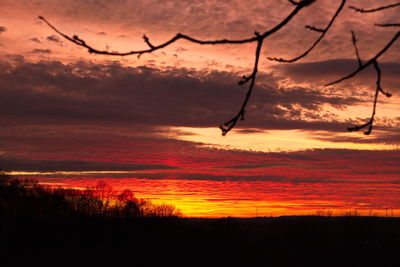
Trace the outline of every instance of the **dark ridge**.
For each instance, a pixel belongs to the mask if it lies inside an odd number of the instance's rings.
[[[400,218],[372,217],[344,217],[298,216],[246,218],[223,218],[215,219],[178,217],[175,213],[147,216],[139,212],[126,214],[102,210],[95,193],[82,197],[85,209],[69,205],[68,198],[74,199],[74,195],[61,195],[30,181],[13,180],[3,175],[0,181],[0,206],[1,266],[122,266],[294,266],[399,266],[398,253],[400,246]],[[122,203],[127,203],[130,196],[133,208],[139,202],[127,193],[121,197]],[[104,186],[96,189],[106,191]]]

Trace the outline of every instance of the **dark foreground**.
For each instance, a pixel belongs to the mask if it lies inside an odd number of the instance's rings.
[[[400,218],[356,217],[315,217],[317,216],[243,219],[235,218],[207,219],[181,218],[175,208],[168,205],[155,205],[148,201],[135,198],[131,191],[114,192],[103,184],[89,190],[54,189],[41,185],[35,181],[13,179],[0,173],[0,236],[0,267],[17,266],[188,266],[370,266],[400,266]]]
[[[240,266],[400,266],[400,218],[352,217],[289,217],[240,219],[236,218],[214,219],[168,218],[100,218],[84,217],[27,217],[1,218],[1,266],[36,266],[36,264],[58,266]]]

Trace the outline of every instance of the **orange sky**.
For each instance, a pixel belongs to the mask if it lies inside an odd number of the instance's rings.
[[[121,57],[94,55],[64,39],[36,17],[43,16],[65,33],[78,36],[97,48],[122,51],[148,48],[141,37],[146,34],[154,45],[163,42],[179,32],[201,39],[245,38],[270,29],[290,13],[294,7],[287,1],[227,1],[205,0],[191,3],[184,1],[39,1],[16,1],[2,0],[2,17],[0,21],[0,97],[3,101],[0,114],[0,168],[21,175],[33,175],[41,179],[73,186],[86,183],[88,172],[96,172],[97,179],[109,177],[118,188],[124,186],[131,187],[139,196],[173,203],[190,216],[254,216],[254,207],[275,214],[304,214],[315,208],[348,209],[358,208],[384,210],[388,208],[400,209],[399,189],[400,175],[399,133],[400,117],[400,45],[398,40],[379,61],[382,72],[382,87],[393,94],[390,99],[380,95],[373,133],[367,137],[361,132],[347,132],[345,128],[367,121],[371,113],[376,79],[374,70],[369,68],[352,79],[328,88],[323,85],[349,73],[357,67],[350,31],[356,32],[361,59],[365,61],[380,51],[399,29],[375,27],[374,23],[398,23],[399,7],[379,12],[360,14],[347,7],[353,5],[368,8],[376,7],[376,0],[349,1],[321,43],[303,60],[290,64],[270,62],[266,57],[293,57],[306,50],[320,34],[306,29],[305,25],[325,27],[341,1],[318,1],[301,11],[291,22],[265,42],[261,55],[256,86],[246,110],[246,118],[223,138],[218,126],[236,114],[246,92],[246,87],[237,85],[241,76],[250,74],[254,61],[255,44],[206,46],[180,41],[162,50],[141,56]],[[284,200],[280,196],[280,188],[286,188]],[[242,199],[243,192],[257,197]],[[381,1],[383,6],[393,1]],[[238,196],[234,203],[227,201]]]

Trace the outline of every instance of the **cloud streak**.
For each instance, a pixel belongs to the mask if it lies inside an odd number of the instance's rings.
[[[37,54],[50,54],[53,52],[49,49],[34,49],[30,51],[30,53]]]
[[[67,160],[64,161],[60,160],[26,160],[7,158],[9,159],[2,159],[2,165],[6,167],[2,170],[6,171],[27,172],[74,172],[83,172],[98,171],[111,172],[132,171],[155,170],[162,170],[175,169],[178,167],[164,165],[150,164],[117,163],[103,162],[89,161]]]
[[[309,83],[315,86],[319,84],[320,86],[333,81],[350,73],[357,69],[358,63],[356,59],[347,59],[339,58],[339,59],[293,64],[281,64],[272,66],[272,68],[296,83]],[[400,92],[400,83],[398,79],[400,72],[400,62],[379,62],[383,73],[382,81],[384,85],[390,88],[390,90],[396,93]],[[355,91],[354,87],[360,87],[360,85],[373,87],[376,80],[376,74],[372,66],[365,71],[364,71],[348,82],[353,84],[348,90]],[[342,92],[346,91],[346,86],[339,86]],[[352,92],[357,94],[361,94],[365,92],[365,88],[360,92]],[[359,86],[354,86],[356,83]]]
[[[183,68],[173,68],[159,69],[147,67],[125,67],[117,63],[97,64],[83,61],[66,65],[57,61],[43,61],[35,63],[22,60],[15,64],[8,61],[2,61],[3,71],[0,75],[2,81],[0,94],[4,102],[1,113],[7,122],[11,119],[23,123],[37,122],[62,124],[75,123],[93,123],[101,125],[120,124],[144,124],[156,126],[187,126],[191,127],[216,126],[231,116],[239,105],[245,92],[243,88],[234,84],[239,80],[237,74],[219,71],[194,71]],[[260,74],[260,84],[251,100],[246,120],[242,127],[273,129],[322,129],[329,130],[346,128],[345,124],[328,114],[321,113],[323,106],[328,105],[342,110],[348,106],[363,103],[361,99],[351,96],[338,96],[328,94],[320,90],[301,87],[280,88],[276,86],[276,79],[270,74]],[[50,53],[50,50],[35,49],[39,53]]]
[[[136,171],[135,177],[155,179],[233,180],[256,181],[272,181],[286,183],[371,183],[389,184],[399,183],[399,150],[380,150],[319,149],[291,152],[261,152],[207,147],[200,143],[185,141],[179,141],[164,135],[162,129],[153,129],[136,127],[129,129],[113,128],[57,126],[37,126],[33,127],[19,126],[8,126],[7,130],[0,132],[2,143],[1,150],[5,152],[0,157],[1,166],[8,170],[39,171]],[[121,177],[128,174],[105,174],[105,177]]]

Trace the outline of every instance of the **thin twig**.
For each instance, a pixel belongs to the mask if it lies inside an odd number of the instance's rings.
[[[320,32],[322,33],[318,39],[303,53],[296,57],[291,59],[287,59],[271,57],[268,57],[269,60],[285,63],[292,63],[299,60],[299,59],[303,58],[309,54],[320,42],[322,40],[333,24],[335,20],[338,16],[342,10],[347,0],[342,0],[341,4],[340,5],[331,19],[329,23],[325,28],[326,29],[319,29],[312,26],[306,26],[306,28],[311,29],[315,31]]]
[[[381,86],[381,70],[380,68],[377,60],[373,60],[373,65],[376,71],[377,75],[376,88],[374,98],[372,114],[369,120],[365,123],[361,125],[348,128],[348,131],[357,131],[362,129],[366,127],[368,127],[368,128],[364,133],[365,135],[369,135],[372,131],[374,119],[375,119],[376,109],[378,98],[379,92],[383,94],[387,97],[391,97],[390,93],[384,91]]]
[[[385,53],[395,42],[400,36],[400,31],[397,32],[391,40],[387,43],[385,47],[380,51],[366,63],[362,64],[358,51],[357,45],[356,44],[357,40],[353,31],[351,31],[352,35],[352,40],[355,50],[359,64],[359,67],[354,71],[348,75],[326,85],[324,86],[328,86],[339,83],[345,80],[349,79],[353,77],[365,69],[370,65],[373,65],[377,75],[376,87],[373,105],[373,109],[372,114],[369,120],[365,123],[361,125],[350,127],[349,126],[348,131],[358,131],[364,128],[369,127],[364,133],[365,135],[369,135],[372,131],[374,121],[376,112],[376,108],[378,99],[379,92],[383,94],[387,97],[393,96],[389,93],[384,91],[381,86],[381,70],[379,66],[378,61],[379,57]]]
[[[400,25],[400,23],[395,23],[381,24],[376,23],[375,26],[386,27],[399,27]]]
[[[294,5],[298,5],[300,3],[293,0],[287,0]]]
[[[354,31],[351,31],[352,36],[352,40],[353,46],[355,50],[355,52],[359,65],[360,68],[362,65],[362,61],[360,57],[359,52],[357,45],[357,39],[355,35]]]
[[[314,26],[306,25],[305,28],[310,29],[310,30],[322,33],[325,32],[325,29],[321,29]]]
[[[384,91],[381,86],[381,70],[378,63],[378,59],[383,53],[387,51],[390,47],[397,39],[400,35],[399,31],[380,52],[366,63],[363,65],[360,58],[358,53],[358,49],[356,43],[357,40],[353,31],[352,32],[352,40],[355,50],[358,59],[359,65],[358,69],[351,74],[344,77],[334,82],[327,84],[327,86],[333,84],[338,83],[347,79],[351,78],[363,70],[368,66],[373,65],[377,75],[376,87],[373,105],[373,109],[372,114],[369,120],[364,124],[348,128],[348,131],[357,131],[367,127],[369,128],[364,132],[365,135],[369,135],[372,132],[373,124],[376,112],[376,107],[378,99],[379,92],[383,94],[387,97],[393,96],[389,93]]]
[[[151,44],[149,38],[145,35],[144,34],[143,38],[146,44],[152,49],[156,48],[154,46],[154,45]]]
[[[366,68],[370,65],[374,63],[377,59],[387,51],[400,36],[400,31],[398,31],[394,36],[386,45],[386,46],[373,57],[368,61],[364,64],[358,67],[356,70],[349,74],[339,79],[329,83],[324,86],[328,86],[339,83],[345,80],[349,79],[353,77]]]
[[[253,42],[257,42],[258,38],[257,37],[253,37],[242,39],[236,39],[238,40],[230,39],[204,40],[197,39],[181,33],[178,33],[173,37],[167,41],[159,45],[155,45],[151,44],[148,38],[144,35],[144,41],[149,45],[149,49],[128,51],[129,52],[118,52],[102,50],[97,49],[92,46],[88,44],[82,39],[75,35],[71,37],[63,33],[42,16],[37,17],[42,20],[52,29],[63,37],[77,45],[86,48],[88,52],[93,53],[107,55],[119,56],[140,55],[147,53],[151,53],[155,51],[166,47],[180,39],[183,39],[195,43],[203,45],[231,44],[241,44]],[[265,38],[281,29],[284,26],[303,8],[312,4],[316,0],[303,0],[298,3],[289,15],[273,28],[267,31],[262,34],[262,38]]]
[[[400,6],[400,2],[398,3],[392,4],[384,6],[376,7],[378,8],[366,9],[358,8],[354,6],[349,6],[349,8],[355,10],[356,12],[365,13],[370,13],[379,11],[395,7]]]
[[[236,116],[235,116],[230,120],[224,123],[224,126],[221,125],[220,128],[222,132],[222,135],[226,135],[236,124],[239,119],[244,120],[245,109],[247,105],[249,99],[252,93],[255,84],[256,76],[258,69],[258,64],[261,50],[264,38],[258,35],[259,37],[256,50],[254,68],[253,66],[253,71],[250,76],[246,77],[245,75],[243,78],[239,83],[241,85],[249,81],[250,81],[250,83],[247,94],[239,111]]]
[[[367,135],[371,133],[376,112],[376,108],[379,92],[383,94],[387,97],[391,97],[390,93],[384,91],[381,86],[381,71],[378,62],[378,58],[388,50],[394,42],[398,39],[400,35],[400,30],[394,36],[380,52],[379,52],[364,65],[363,66],[359,56],[358,49],[356,45],[356,38],[354,33],[352,30],[352,37],[353,43],[359,63],[359,67],[355,71],[348,75],[326,85],[332,85],[353,77],[363,70],[368,66],[372,64],[377,74],[377,77],[375,95],[373,105],[373,109],[372,114],[368,122],[361,125],[348,128],[349,131],[357,131],[366,127],[369,128],[363,133]],[[357,11],[355,12],[367,13],[379,11],[398,6],[400,6],[400,3],[398,3],[371,9],[363,9],[352,6],[348,7]],[[375,24],[376,26],[387,27],[396,26],[400,26],[400,24]]]

